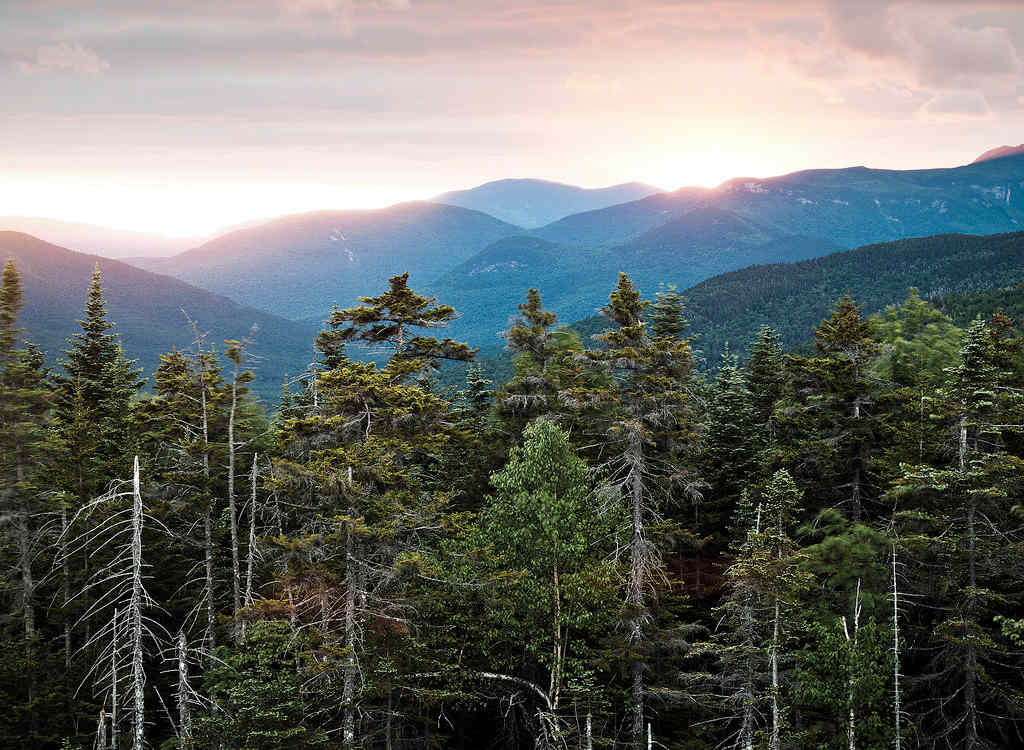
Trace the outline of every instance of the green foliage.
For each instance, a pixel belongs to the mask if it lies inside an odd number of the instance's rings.
[[[115,325],[107,320],[100,268],[97,264],[93,271],[83,319],[79,321],[82,331],[73,336],[61,362],[65,373],[54,376],[59,395],[56,418],[62,437],[72,453],[70,462],[65,467],[65,488],[84,502],[96,496],[112,478],[129,475],[128,460],[125,449],[131,442],[128,428],[129,408],[142,384],[134,361],[125,358],[117,335],[109,332]]]
[[[893,735],[891,697],[893,668],[891,648],[891,630],[872,619],[860,623],[855,633],[851,619],[847,616],[847,622],[835,621],[830,624],[814,623],[808,634],[809,645],[800,652],[794,675],[794,697],[801,707],[804,729],[792,735],[791,742],[800,747],[833,748],[837,750],[849,747],[848,720],[850,710],[855,714],[855,746],[866,748],[884,748],[889,746]]]
[[[412,374],[426,367],[437,367],[439,360],[469,361],[476,353],[466,345],[448,338],[441,340],[427,336],[415,335],[414,328],[442,328],[456,317],[455,309],[447,305],[433,305],[437,298],[421,296],[407,286],[409,272],[389,278],[390,289],[377,297],[359,297],[363,305],[331,313],[330,328],[338,331],[337,342],[350,341],[363,342],[371,347],[384,346],[392,351],[388,361],[397,376]],[[349,327],[340,329],[346,322]]]
[[[934,306],[920,298],[918,289],[911,287],[903,304],[899,306],[891,306],[873,317],[875,333],[886,349],[876,366],[877,375],[895,384],[908,386],[922,384],[932,386],[940,382],[946,369],[953,366],[958,358],[962,331]]]
[[[308,726],[302,688],[302,640],[283,622],[264,621],[252,623],[238,646],[218,648],[211,666],[203,676],[203,690],[211,702],[211,707],[195,715],[192,730],[194,747],[198,749],[269,750],[285,747],[301,750],[328,746],[328,738],[322,730]]]

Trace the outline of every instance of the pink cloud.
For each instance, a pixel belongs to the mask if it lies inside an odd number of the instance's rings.
[[[16,66],[22,73],[33,74],[55,70],[61,70],[92,74],[100,73],[110,68],[110,63],[101,57],[94,51],[79,44],[70,44],[66,42],[61,43],[38,46],[33,57],[16,61]]]

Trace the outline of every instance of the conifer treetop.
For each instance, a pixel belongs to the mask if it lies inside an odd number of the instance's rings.
[[[656,299],[650,307],[649,315],[651,336],[656,339],[664,338],[678,340],[682,338],[682,334],[687,330],[688,324],[684,317],[685,307],[685,300],[674,285],[662,286],[656,294]]]
[[[333,311],[329,323],[339,333],[331,339],[335,342],[359,341],[392,349],[388,364],[408,375],[426,367],[437,367],[437,360],[470,361],[477,352],[466,344],[447,338],[440,340],[434,337],[413,335],[409,329],[423,328],[430,329],[442,328],[457,317],[455,309],[448,305],[436,304],[436,298],[420,295],[408,287],[409,271],[389,278],[389,289],[379,296],[358,298],[363,304],[356,307]]]
[[[13,349],[17,338],[21,331],[17,326],[17,317],[23,303],[20,275],[17,270],[13,258],[8,258],[3,269],[2,282],[0,289],[0,358],[7,357]]]
[[[557,323],[557,315],[544,309],[539,291],[534,288],[528,290],[526,302],[518,305],[520,313],[513,321],[513,325],[503,334],[507,341],[507,348],[513,351],[528,354],[533,360],[543,370],[554,349],[550,328]]]
[[[874,336],[872,320],[861,317],[861,306],[857,305],[847,291],[830,312],[830,317],[822,321],[814,332],[815,345],[822,354],[844,356],[857,363],[870,358],[880,350]]]

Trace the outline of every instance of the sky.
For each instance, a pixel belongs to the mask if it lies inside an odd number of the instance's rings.
[[[239,222],[306,210],[381,206],[508,177],[539,177],[593,188],[637,179],[666,188],[716,184],[735,176],[765,177],[806,168],[856,166],[902,169],[960,165],[993,146],[1024,142],[1024,0],[272,0],[2,0],[0,9],[0,215],[45,216],[179,236],[198,236]]]

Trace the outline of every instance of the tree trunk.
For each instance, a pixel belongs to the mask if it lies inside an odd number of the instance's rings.
[[[237,402],[237,386],[239,374],[239,365],[236,360],[232,382],[232,393],[228,424],[228,468],[227,485],[231,540],[232,570],[233,613],[236,618],[241,607],[241,579],[236,506],[235,499],[235,465],[236,461],[234,431]]]
[[[204,525],[204,553],[205,575],[204,596],[206,615],[206,625],[204,637],[207,652],[211,654],[216,644],[215,633],[214,590],[213,542],[212,533],[212,502],[205,508]]]
[[[780,721],[779,698],[778,655],[780,628],[780,603],[779,596],[774,596],[773,634],[770,653],[771,669],[772,721],[770,744],[771,750],[780,750]]]
[[[94,741],[94,747],[97,750],[108,750],[107,721],[105,711],[101,707],[97,722],[96,735]]]
[[[892,552],[893,556],[892,567],[893,595],[893,643],[894,665],[894,700],[895,750],[901,750],[900,706],[901,700],[899,682],[899,657],[898,594],[896,571],[896,548],[893,544]]]
[[[179,630],[177,648],[178,670],[178,688],[177,693],[179,729],[179,741],[181,750],[188,750],[192,747],[191,726],[190,701],[191,700],[187,656],[187,644],[185,630]]]
[[[964,639],[967,644],[965,684],[964,689],[965,713],[967,735],[965,746],[966,750],[974,750],[979,746],[977,698],[977,677],[978,669],[976,648],[970,630],[974,622],[975,594],[977,583],[976,522],[976,499],[973,492],[968,492],[967,532],[968,538],[968,568],[970,593],[968,595],[964,617]]]
[[[563,655],[562,650],[561,615],[561,600],[558,565],[554,565],[553,570],[554,605],[553,620],[553,660],[549,693],[552,697],[553,710],[557,710],[559,701]]]
[[[253,589],[253,581],[256,547],[257,492],[258,468],[259,455],[254,453],[250,479],[251,490],[246,569],[244,603],[245,607],[250,607],[254,604]],[[246,623],[243,619],[240,630],[243,638],[246,631]]]
[[[641,750],[645,725],[643,664],[636,652],[643,639],[643,624],[645,608],[644,591],[647,580],[644,518],[643,491],[641,468],[643,463],[642,446],[639,435],[633,435],[630,444],[632,470],[631,470],[630,493],[632,538],[627,605],[630,611],[628,623],[628,646],[632,652],[629,670],[631,681],[632,714],[631,721],[631,745],[634,750]]]
[[[132,547],[132,593],[129,614],[131,625],[132,647],[133,721],[133,750],[143,750],[145,743],[144,737],[145,725],[144,691],[145,681],[142,646],[143,633],[142,610],[144,606],[142,580],[143,570],[142,551],[143,510],[140,483],[139,462],[137,455],[134,461],[133,484],[133,511],[132,522],[133,526]]]
[[[120,614],[119,610],[115,609],[112,622],[113,643],[111,649],[111,742],[110,746],[112,750],[118,750],[119,744],[119,708],[118,683],[119,679],[118,668],[119,646],[119,624]]]
[[[349,509],[350,517],[346,522],[346,576],[345,609],[345,646],[347,653],[342,694],[343,710],[342,743],[344,750],[354,750],[356,737],[355,728],[355,710],[356,660],[355,656],[356,640],[355,620],[357,577],[354,564],[354,550],[353,525],[354,509]]]
[[[968,435],[966,414],[961,417],[959,424],[958,449],[958,468],[961,473],[965,472],[967,447],[967,439]]]
[[[212,653],[215,643],[214,584],[212,524],[213,504],[210,475],[209,436],[209,420],[206,393],[206,372],[201,349],[201,340],[197,328],[193,325],[196,334],[197,360],[200,372],[199,384],[201,412],[201,426],[203,442],[203,453],[202,457],[204,485],[203,494],[206,505],[204,523],[204,550],[205,578],[204,595],[206,615],[206,627],[204,635],[204,642],[208,653]]]
[[[71,629],[71,619],[68,612],[68,604],[70,600],[70,565],[67,553],[67,540],[68,528],[67,509],[62,504],[61,513],[61,545],[60,554],[62,562],[62,594],[63,604],[62,608],[64,620],[63,630],[64,644],[65,677],[71,674],[71,656],[72,652]]]
[[[851,638],[845,617],[841,618],[848,645],[849,652],[847,662],[848,675],[847,682],[848,720],[847,734],[849,750],[856,750],[856,729],[855,690],[856,682],[855,667],[857,660],[857,651],[859,628],[859,616],[861,608],[860,601],[860,580],[858,580],[857,590],[854,604],[853,619],[853,634]]]
[[[861,479],[861,468],[860,459],[858,458],[854,468],[851,492],[852,514],[852,520],[856,523],[860,523],[862,519]]]

